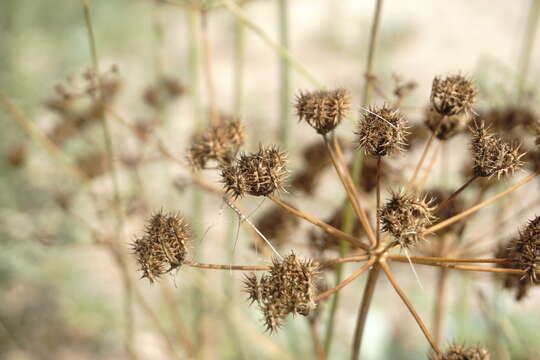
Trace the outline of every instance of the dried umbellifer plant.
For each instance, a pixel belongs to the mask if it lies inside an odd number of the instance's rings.
[[[414,252],[423,250],[419,243],[435,244],[451,226],[487,205],[525,185],[537,176],[536,172],[492,197],[465,209],[463,204],[458,206],[458,196],[475,178],[511,175],[522,167],[521,153],[518,146],[512,145],[487,129],[483,122],[477,120],[471,127],[471,142],[474,176],[463,186],[450,194],[440,190],[433,200],[422,192],[427,174],[421,182],[417,177],[434,139],[446,140],[463,129],[467,122],[454,123],[456,116],[471,116],[476,90],[470,80],[458,75],[445,78],[435,78],[430,101],[432,110],[438,114],[440,122],[431,127],[432,133],[409,181],[401,185],[401,190],[391,192],[388,200],[381,205],[382,158],[405,153],[407,148],[407,124],[399,109],[389,105],[362,108],[361,119],[355,132],[359,153],[376,159],[374,174],[376,194],[374,207],[367,210],[371,190],[359,189],[349,171],[343,150],[344,145],[334,136],[337,127],[347,115],[350,105],[349,95],[344,89],[304,91],[297,96],[295,106],[299,119],[308,123],[321,137],[321,147],[313,147],[320,153],[323,149],[327,157],[317,155],[318,159],[330,159],[349,204],[354,226],[344,232],[347,207],[340,208],[328,223],[295,207],[283,199],[287,174],[286,153],[273,146],[260,146],[256,152],[240,151],[244,137],[238,122],[222,122],[194,140],[187,157],[196,168],[206,169],[210,160],[216,161],[223,189],[215,189],[229,206],[269,245],[274,253],[271,266],[203,264],[186,260],[186,246],[189,238],[187,226],[181,217],[160,212],[153,216],[144,235],[136,240],[134,247],[143,276],[155,281],[162,275],[182,265],[207,269],[249,271],[244,280],[244,288],[250,302],[257,304],[268,332],[278,331],[289,314],[308,316],[322,300],[335,295],[365,272],[369,274],[359,311],[353,342],[353,358],[358,356],[371,299],[380,273],[384,274],[416,322],[431,348],[430,360],[470,359],[489,360],[489,352],[482,347],[467,348],[460,345],[452,345],[444,352],[439,346],[441,336],[434,337],[399,284],[390,265],[401,262],[467,271],[492,272],[500,276],[519,276],[519,286],[523,287],[524,282],[537,283],[540,254],[538,220],[530,222],[506,251],[499,253],[495,259],[465,258],[466,248],[460,238],[464,232],[464,225],[452,233],[460,240],[450,246],[451,251],[462,256],[446,257],[444,252],[435,252],[437,256],[417,256]],[[350,254],[327,260],[302,259],[292,252],[282,257],[264,233],[273,233],[272,225],[282,226],[284,213],[309,222],[325,235],[317,237],[318,245],[311,244],[314,256],[322,256],[323,250],[334,247],[338,243],[348,243],[351,248]],[[283,212],[270,223],[260,222],[255,226],[241,213],[236,203],[250,196],[267,197]],[[347,278],[326,290],[318,290],[316,283],[317,274],[347,262],[363,263]],[[306,169],[316,168],[315,174],[326,165],[306,161]],[[494,267],[472,266],[467,263],[493,263]],[[311,325],[322,317],[318,316],[309,319]],[[395,252],[404,249],[407,257]],[[253,271],[267,271],[260,276]],[[368,215],[375,214],[375,223]],[[440,326],[434,330],[440,335]]]

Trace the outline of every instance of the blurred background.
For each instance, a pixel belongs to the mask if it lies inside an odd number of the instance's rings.
[[[91,18],[85,18],[84,1],[34,0],[3,1],[0,9],[0,359],[278,359],[315,358],[313,331],[323,337],[330,302],[320,304],[319,322],[292,317],[278,334],[266,334],[258,310],[244,299],[241,273],[182,268],[154,284],[140,278],[129,244],[144,231],[145,221],[157,210],[180,211],[192,225],[194,234],[190,260],[219,264],[267,265],[271,254],[253,246],[251,236],[238,228],[238,219],[215,194],[210,194],[195,185],[185,157],[193,133],[207,127],[211,105],[224,116],[240,117],[247,131],[246,149],[253,152],[259,144],[277,144],[288,151],[292,175],[305,169],[304,148],[321,140],[305,123],[298,123],[292,105],[297,92],[317,88],[303,68],[327,88],[344,87],[352,94],[352,117],[337,130],[350,154],[354,147],[354,124],[360,113],[375,0],[257,0],[235,3],[249,16],[243,20],[218,1],[88,0]],[[472,78],[479,89],[477,112],[484,113],[494,109],[525,108],[534,116],[539,106],[536,85],[540,79],[540,48],[536,31],[540,1],[465,1],[384,1],[373,65],[374,85],[370,103],[382,104],[399,85],[410,84],[400,106],[411,124],[421,124],[434,76],[460,73]],[[451,273],[447,293],[443,343],[462,340],[489,345],[497,359],[538,359],[539,290],[534,288],[520,303],[489,274]],[[419,329],[385,279],[381,278],[369,317],[363,347],[366,359],[424,359],[429,349]],[[500,241],[507,240],[538,211],[540,202],[531,202],[539,186],[535,181],[515,195],[470,220],[465,237],[483,240],[479,255],[491,257]],[[331,168],[327,168],[310,190],[292,187],[285,196],[298,207],[327,220],[346,198]],[[348,358],[365,276],[342,291],[330,359]],[[461,135],[444,144],[441,166],[436,165],[428,183],[451,190],[463,183],[462,167],[467,158],[468,137]],[[419,313],[431,324],[436,268],[416,267],[425,290],[418,285],[408,264],[392,266]],[[337,257],[336,248],[313,250],[313,227],[301,222],[283,234],[270,234],[284,254],[292,249],[304,256]],[[413,128],[417,146],[390,162],[383,197],[410,176],[427,137],[421,125]],[[242,210],[256,222],[271,219],[272,202],[251,197],[241,200]],[[286,46],[299,65],[285,62],[263,36]],[[88,19],[92,25],[99,71],[97,75],[88,35]],[[219,187],[218,173],[204,170],[199,177]],[[97,98],[96,82],[104,86],[105,112]],[[321,282],[333,287],[335,275],[328,271]],[[266,227],[285,229],[279,218]],[[353,272],[355,263],[344,267],[345,275]],[[108,122],[106,132],[101,124],[102,113]],[[112,144],[112,166],[107,162]],[[375,175],[365,171],[367,181]]]

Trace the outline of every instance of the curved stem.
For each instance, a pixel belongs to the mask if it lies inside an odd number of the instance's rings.
[[[437,205],[437,206],[434,211],[435,212],[442,210],[444,208],[464,190],[477,179],[480,177],[476,175],[473,175],[469,180],[453,193],[445,200]]]
[[[348,277],[343,281],[333,288],[326,291],[319,295],[314,298],[314,301],[318,301],[323,299],[335,293],[343,288],[349,284],[366,271],[370,267],[371,267],[376,260],[376,258],[372,258],[372,259],[362,266],[356,271]]]

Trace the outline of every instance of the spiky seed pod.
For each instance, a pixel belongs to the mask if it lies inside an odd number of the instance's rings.
[[[512,145],[502,140],[500,137],[489,131],[489,130],[482,121],[474,124],[470,129],[472,134],[471,143],[471,148],[473,153],[474,169],[475,176],[488,177],[495,175],[498,177],[508,174],[512,174],[521,168],[524,163],[520,160],[524,153],[519,153],[519,145]]]
[[[187,159],[194,169],[203,169],[207,168],[210,161],[215,161],[220,166],[225,166],[231,164],[240,148],[244,143],[245,136],[243,128],[240,122],[232,120],[224,123],[217,127],[212,127],[206,132],[195,137],[189,150],[188,149]]]
[[[432,360],[490,360],[491,357],[487,349],[481,346],[471,347],[464,347],[463,345],[453,344],[447,351],[440,355],[434,354],[430,354],[429,359]]]
[[[447,140],[459,133],[463,132],[467,127],[472,118],[472,114],[468,112],[463,112],[453,115],[448,116],[440,114],[431,107],[427,109],[425,117],[425,124],[432,132],[436,132],[435,136],[441,140]]]
[[[143,278],[148,278],[152,283],[162,275],[172,270],[181,266],[185,259],[187,254],[187,247],[190,236],[189,226],[180,215],[160,211],[152,216],[147,225],[143,236],[135,240],[133,244],[133,249],[137,259]]]
[[[324,135],[331,131],[339,125],[343,118],[347,116],[350,106],[350,101],[348,92],[344,89],[336,89],[334,90],[320,90],[312,92],[300,92],[296,99],[296,111],[300,121],[304,120],[316,130],[320,134]]]
[[[365,155],[378,156],[390,155],[397,152],[403,151],[407,133],[405,120],[403,116],[398,110],[390,108],[385,105],[382,107],[371,107],[369,112],[364,112],[356,133],[358,136],[358,146],[363,149]]]
[[[435,218],[432,213],[433,208],[429,206],[430,202],[425,197],[421,198],[416,194],[403,192],[395,192],[385,205],[379,210],[379,214],[381,225],[381,230],[392,234],[396,240],[400,242],[402,246],[408,248],[414,245],[423,238],[424,231],[431,225]]]
[[[500,274],[496,274],[495,279],[502,280],[502,283],[505,289],[511,290],[515,289],[516,293],[515,297],[516,301],[520,301],[526,297],[532,284],[540,285],[540,281],[532,282],[520,275],[508,274],[504,274],[501,278]],[[518,255],[516,251],[516,243],[518,240],[517,238],[509,241],[508,243],[500,244],[495,254],[495,258],[511,260],[516,260],[512,263],[503,263],[499,265],[501,268],[514,269],[519,268]]]
[[[284,321],[288,314],[307,316],[314,309],[316,305],[313,299],[315,290],[314,276],[316,276],[317,268],[311,261],[301,261],[293,252],[281,261],[274,259],[270,271],[263,275],[258,281],[256,275],[252,274],[247,277],[245,281],[245,290],[248,294],[250,300],[256,300],[263,315],[267,330],[271,332],[276,331]]]
[[[461,75],[455,75],[453,76],[449,76],[443,79],[439,77],[435,77],[432,84],[431,97],[430,96],[431,105],[435,111],[442,115],[449,116],[458,114],[462,112],[467,112],[471,111],[475,98],[477,92],[472,82],[463,76]]]
[[[526,272],[523,278],[531,282],[539,283],[539,278],[537,273],[540,269],[540,216],[539,216],[528,223],[528,224],[524,229],[520,231],[520,235],[515,244],[515,251],[518,263],[520,268]]]
[[[226,191],[236,197],[240,197],[246,194],[257,196],[266,196],[283,189],[284,180],[287,173],[286,164],[286,155],[275,147],[264,148],[261,146],[258,152],[249,154],[241,154],[234,164],[223,168],[221,174]]]

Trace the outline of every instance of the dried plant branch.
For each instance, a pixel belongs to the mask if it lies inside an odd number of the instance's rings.
[[[439,142],[439,144],[433,154],[429,163],[428,167],[425,172],[424,175],[420,181],[416,184],[415,185],[415,190],[420,193],[423,189],[430,175],[431,174],[435,164],[439,158],[439,156],[441,153],[443,149],[445,143],[443,142]]]
[[[429,343],[432,349],[436,354],[440,355],[441,352],[427,328],[421,318],[408,298],[399,285],[385,260],[382,260],[380,263],[381,268],[382,268],[393,287],[409,310]]]
[[[437,205],[437,206],[434,211],[435,212],[439,211],[443,209],[464,190],[477,179],[480,177],[476,175],[474,175],[467,181],[458,189],[453,193],[445,200]]]
[[[381,200],[381,191],[380,187],[381,173],[382,169],[381,168],[382,157],[378,155],[377,159],[376,174],[376,239],[375,248],[378,248],[380,244],[380,217],[379,212]]]
[[[432,331],[434,340],[437,345],[441,344],[443,330],[444,314],[447,296],[446,297],[448,286],[449,274],[448,269],[442,267],[439,271],[437,282],[435,297],[435,306],[434,306]]]
[[[408,183],[406,188],[408,189],[413,187],[415,183],[417,177],[427,155],[436,137],[436,135],[437,131],[433,131],[424,148],[421,155],[419,160],[411,177]]]
[[[514,262],[513,260],[495,258],[493,259],[484,259],[480,258],[476,259],[460,258],[431,257],[427,257],[409,256],[409,257],[398,255],[388,255],[387,258],[393,260],[403,262],[408,262],[410,258],[411,262],[421,262],[425,263],[429,262],[434,263],[487,263],[506,264]]]

